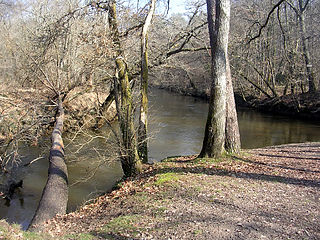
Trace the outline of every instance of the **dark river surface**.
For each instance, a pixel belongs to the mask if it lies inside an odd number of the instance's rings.
[[[149,155],[150,161],[158,161],[168,156],[186,155],[199,153],[202,143],[208,108],[207,103],[200,99],[178,95],[162,90],[153,89],[150,94],[149,128],[150,134]],[[121,177],[122,173],[119,163],[106,160],[112,154],[103,137],[107,137],[111,134],[106,130],[99,133],[92,133],[96,138],[84,135],[68,144],[71,140],[65,139],[66,153],[68,164],[70,188],[68,207],[68,211],[74,210],[80,205],[102,192],[110,190]],[[320,122],[303,121],[285,117],[280,117],[258,113],[250,110],[239,109],[238,114],[241,136],[242,148],[246,149],[263,147],[273,145],[313,141],[320,141]],[[21,175],[24,182],[24,188],[15,195],[9,206],[4,200],[0,199],[0,218],[4,218],[11,222],[19,223],[25,228],[32,218],[36,208],[47,178],[49,139],[42,146],[32,147],[25,147],[21,149],[23,160],[27,162],[40,156],[44,157],[33,163]],[[74,183],[91,174],[101,161],[106,161],[100,168],[96,169],[95,175],[88,180],[74,185]],[[88,144],[81,147],[82,144],[91,140]]]

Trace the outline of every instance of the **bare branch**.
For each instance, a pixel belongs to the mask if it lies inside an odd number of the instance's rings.
[[[269,12],[266,20],[263,25],[262,24],[257,35],[250,39],[247,44],[249,44],[253,41],[261,36],[263,30],[267,25],[271,16],[273,13],[285,0],[281,0],[275,5],[274,5],[270,12]]]
[[[183,48],[171,51],[166,54],[168,58],[169,57],[172,55],[183,52],[194,52],[206,50],[210,50],[212,48],[208,47],[201,47],[197,48]]]
[[[140,23],[137,25],[133,26],[129,28],[124,32],[120,34],[120,37],[126,37],[128,36],[130,32],[134,31],[138,31],[142,26],[143,28],[144,23]]]

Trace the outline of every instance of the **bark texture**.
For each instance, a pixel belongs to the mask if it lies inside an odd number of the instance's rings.
[[[115,55],[116,71],[114,80],[114,84],[115,98],[118,117],[120,129],[121,136],[120,143],[120,155],[122,167],[125,177],[129,177],[135,175],[141,171],[141,162],[138,153],[134,126],[133,111],[133,103],[130,84],[128,75],[128,71],[120,41],[117,21],[116,8],[116,1],[109,1],[109,26],[111,33],[112,38],[115,49]]]
[[[216,10],[215,29],[213,26],[213,0],[207,0],[208,22],[212,59],[212,79],[211,94],[210,98],[208,116],[205,130],[205,134],[202,149],[199,157],[219,157],[224,152],[225,138],[226,112],[226,91],[227,81],[226,64],[228,53],[227,49],[228,45],[229,21],[230,17],[230,0],[216,0]]]
[[[48,179],[42,194],[38,207],[32,220],[30,224],[29,229],[34,231],[41,230],[41,223],[42,223],[52,218],[58,214],[64,214],[66,213],[68,197],[68,176],[67,167],[64,158],[64,148],[62,136],[63,128],[64,115],[64,111],[62,105],[61,99],[59,99],[57,116],[55,126],[53,130],[51,138],[52,144],[50,151],[49,160]]]
[[[227,84],[226,115],[226,127],[225,146],[225,150],[230,153],[240,153],[241,145],[239,128],[238,121],[236,106],[235,101],[233,87],[229,60],[227,57]]]
[[[141,39],[141,101],[140,110],[138,139],[139,143],[138,148],[139,155],[143,163],[148,163],[148,150],[147,131],[147,127],[148,121],[147,123],[148,113],[148,30],[151,23],[155,8],[155,4],[156,0],[151,0],[150,9],[145,21],[142,32]]]

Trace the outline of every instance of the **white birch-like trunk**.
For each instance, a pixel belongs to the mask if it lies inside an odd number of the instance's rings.
[[[156,0],[151,0],[150,5],[150,9],[145,21],[142,32],[141,39],[141,103],[140,108],[139,129],[139,133],[138,131],[139,136],[138,140],[139,142],[138,149],[139,155],[143,163],[148,163],[148,152],[147,129],[148,107],[148,30],[151,24],[152,18],[155,10],[155,6]]]

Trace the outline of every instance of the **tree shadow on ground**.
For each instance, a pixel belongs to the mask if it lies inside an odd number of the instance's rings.
[[[320,147],[320,143],[314,142],[315,143],[312,142],[308,143],[299,143],[289,144],[274,146],[266,147],[266,149],[281,149],[282,147],[289,148],[297,148],[297,147],[301,149],[304,148],[311,148],[309,147],[315,148]],[[300,153],[303,150],[299,150]],[[318,150],[317,152],[319,152]]]
[[[202,211],[198,212],[196,208],[194,212],[188,212],[183,214],[183,210],[172,213],[171,217],[167,220],[159,224],[158,228],[163,229],[172,230],[177,226],[189,233],[195,223],[201,223],[203,229],[207,228],[208,232],[203,233],[202,240],[206,235],[208,240],[212,238],[212,233],[216,234],[216,239],[221,239],[221,234],[223,234],[223,229],[229,229],[225,239],[256,239],[260,238],[261,234],[268,236],[272,236],[271,239],[287,236],[289,238],[287,231],[287,229],[292,222],[288,221],[288,216],[287,212],[283,212],[275,214],[267,211],[251,209],[245,205],[239,206],[225,200],[218,199],[211,201],[207,199],[202,201],[202,205],[207,205],[207,212]],[[282,221],[282,226],[272,225],[268,225],[268,222],[273,222],[275,218]],[[186,196],[179,196],[184,200]],[[192,239],[198,239],[195,235]],[[196,231],[196,227],[192,229]],[[227,213],[233,213],[231,214],[225,214]],[[175,193],[176,195],[180,193]]]
[[[186,164],[182,166],[164,167],[159,169],[155,169],[148,173],[145,177],[152,176],[159,174],[172,172],[179,173],[186,173],[205,174],[209,175],[228,176],[245,179],[250,179],[266,181],[271,182],[277,182],[295,185],[311,187],[320,188],[320,180],[318,181],[311,180],[302,178],[297,178],[280,176],[272,175],[264,173],[251,173],[215,168],[210,168],[203,166],[196,166],[192,165],[188,166]],[[141,177],[144,178],[143,174]],[[240,160],[247,161],[242,159]],[[260,164],[255,162],[253,163]],[[186,161],[183,163],[187,163]]]
[[[314,161],[312,160],[319,161],[320,161],[320,158],[311,157],[307,157],[291,156],[285,156],[287,158],[294,159],[307,160]],[[284,157],[280,155],[265,154],[261,153],[257,154],[260,156],[262,156],[274,158],[279,158]]]
[[[253,164],[265,166],[275,168],[279,168],[288,170],[299,171],[313,173],[320,173],[320,171],[316,170],[314,170],[299,168],[291,167],[282,165],[278,165],[270,163],[260,162],[255,161],[247,159],[237,157],[233,157],[233,159],[239,160],[245,162]],[[274,155],[269,157],[280,157],[282,156],[278,156]],[[317,159],[308,159],[311,160],[319,160]]]

